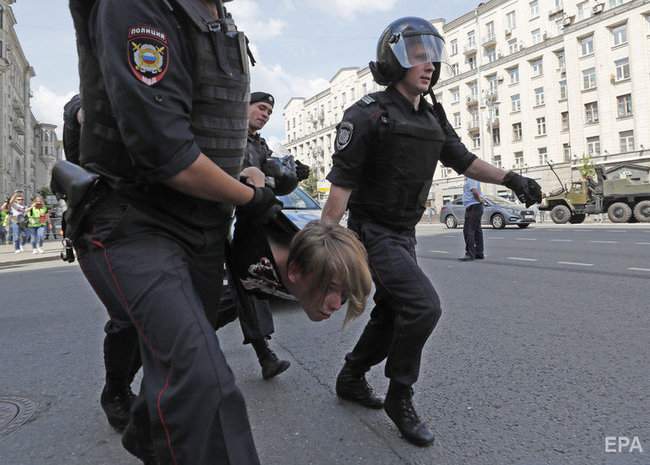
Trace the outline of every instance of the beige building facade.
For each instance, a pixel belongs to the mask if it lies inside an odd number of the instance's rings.
[[[56,125],[39,123],[32,114],[30,103],[31,94],[30,81],[35,74],[23,52],[14,28],[16,21],[11,6],[15,0],[0,0],[0,197],[5,198],[16,190],[23,190],[28,200],[43,187],[48,186],[51,169],[55,161],[61,158],[62,150],[55,132]]]
[[[567,0],[492,0],[450,22],[434,19],[433,24],[444,33],[449,62],[433,92],[443,105],[449,120],[467,147],[479,157],[505,169],[514,169],[539,181],[546,192],[558,186],[558,182],[546,163],[551,162],[564,182],[576,176],[583,156],[590,156],[594,163],[611,165],[625,161],[650,166],[650,0],[571,1]],[[368,69],[342,69],[332,80],[330,88],[308,99],[294,98],[285,107],[286,145],[292,154],[309,164],[317,161],[326,173],[330,165],[335,127],[342,113],[341,93],[355,88],[355,100],[376,89]],[[438,167],[430,195],[431,202],[438,207],[462,193],[463,178],[451,170]],[[496,186],[484,186],[486,192],[509,197],[509,190]],[[312,115],[322,108],[324,117],[321,127],[319,111],[314,123]]]

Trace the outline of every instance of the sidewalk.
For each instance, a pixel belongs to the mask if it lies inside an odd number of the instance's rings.
[[[0,245],[0,267],[22,264],[49,261],[56,260],[60,260],[59,252],[61,251],[61,240],[49,240],[44,242],[44,246],[43,247],[44,253],[40,254],[33,254],[31,244],[26,244],[23,246],[24,252],[17,254],[14,251],[14,245],[10,244]]]

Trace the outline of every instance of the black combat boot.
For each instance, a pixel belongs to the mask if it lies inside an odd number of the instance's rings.
[[[264,339],[257,339],[252,341],[252,345],[257,355],[262,371],[263,379],[267,380],[274,377],[287,370],[290,366],[290,362],[285,360],[280,360],[276,354],[272,351],[268,345],[267,340],[263,338]]]
[[[108,422],[117,431],[122,432],[125,428],[129,420],[129,413],[133,400],[135,397],[129,386],[116,388],[107,383],[104,387],[100,399],[100,404],[106,415]]]
[[[384,405],[385,411],[398,428],[405,439],[415,445],[423,447],[431,445],[434,441],[434,436],[425,423],[420,420],[414,408],[412,401],[413,391],[410,386],[400,385],[391,381]]]
[[[363,371],[361,372],[355,370],[350,367],[349,363],[346,362],[337,377],[336,384],[336,393],[340,398],[357,403],[368,408],[375,409],[380,409],[384,406],[384,401],[374,393],[373,389],[367,382]]]
[[[144,465],[158,465],[158,461],[155,454],[151,438],[150,433],[137,426],[133,421],[129,421],[123,433],[121,442],[124,448],[130,453],[142,461]]]

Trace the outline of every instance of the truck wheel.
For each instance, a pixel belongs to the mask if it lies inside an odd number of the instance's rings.
[[[457,226],[457,221],[453,215],[448,215],[445,219],[445,224],[448,229],[455,229]]]
[[[491,219],[491,224],[494,229],[501,229],[505,228],[506,223],[504,218],[501,214],[497,213],[498,214],[493,215]]]
[[[627,223],[632,216],[632,209],[626,203],[620,202],[615,202],[608,208],[607,213],[609,218],[611,222],[616,223]]]
[[[634,208],[634,216],[639,222],[643,222],[645,223],[650,222],[650,200],[645,200],[638,203]]]
[[[572,215],[570,210],[567,206],[563,205],[555,205],[551,211],[550,215],[553,222],[557,224],[563,224],[567,223],[570,219]]]
[[[586,215],[584,214],[576,214],[572,216],[571,217],[569,221],[572,224],[579,224],[583,223],[586,217]]]

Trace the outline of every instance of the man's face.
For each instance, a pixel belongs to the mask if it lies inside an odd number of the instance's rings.
[[[258,131],[262,129],[268,121],[273,111],[273,107],[267,103],[260,102],[249,105],[248,118],[249,130]]]
[[[323,286],[315,286],[316,292],[310,292],[314,287],[314,276],[309,274],[295,273],[290,278],[293,282],[299,291],[295,293],[308,318],[313,321],[321,321],[330,318],[332,314],[341,308],[347,300],[347,296],[340,283],[332,282],[324,289]]]
[[[402,82],[406,88],[414,94],[421,94],[427,92],[429,89],[435,68],[432,63],[427,62],[413,67],[409,69],[402,80]]]

